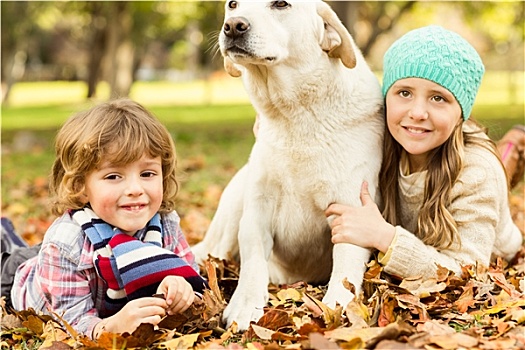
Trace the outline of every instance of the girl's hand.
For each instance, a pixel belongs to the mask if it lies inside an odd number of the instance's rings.
[[[178,276],[168,276],[163,279],[157,290],[157,293],[165,295],[165,299],[167,306],[167,314],[171,315],[182,312],[189,308],[193,303],[195,295],[191,285],[182,277]]]
[[[326,216],[336,215],[336,217],[330,224],[333,244],[348,243],[360,246],[366,248],[374,248],[384,253],[386,252],[395,234],[395,227],[385,221],[377,206],[369,194],[367,181],[362,183],[360,198],[362,203],[362,207],[355,207],[339,204],[331,204],[325,212]]]
[[[160,298],[150,297],[145,297],[130,301],[116,314],[103,320],[96,325],[93,333],[95,340],[102,332],[121,333],[127,332],[131,333],[137,329],[140,324],[145,323],[156,325],[162,320],[166,313],[167,306],[166,301]]]

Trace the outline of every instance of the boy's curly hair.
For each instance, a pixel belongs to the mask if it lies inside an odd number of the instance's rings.
[[[161,158],[163,182],[163,199],[159,212],[164,213],[172,211],[174,207],[175,197],[178,191],[178,183],[176,177],[176,153],[173,139],[163,124],[140,104],[126,98],[122,98],[98,105],[86,111],[81,112],[69,118],[56,135],[55,150],[56,157],[52,169],[50,184],[50,189],[52,197],[52,213],[59,216],[69,209],[79,209],[85,206],[84,193],[86,175],[106,161],[119,165],[124,165],[139,160],[144,154]]]

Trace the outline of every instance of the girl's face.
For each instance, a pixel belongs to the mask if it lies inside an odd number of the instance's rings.
[[[424,170],[429,152],[444,143],[450,136],[461,118],[461,107],[451,92],[439,85],[426,79],[416,78],[407,78],[396,81],[388,91],[386,97],[386,117],[388,129],[394,138],[407,152],[411,172]]]
[[[115,165],[107,162],[102,163],[100,167],[92,171],[86,176],[85,193],[93,211],[103,220],[109,224],[117,227],[129,235],[133,235],[139,230],[145,227],[148,222],[158,211],[161,205],[163,197],[163,178],[161,161],[160,157],[153,158],[144,154],[141,159],[126,165]]]

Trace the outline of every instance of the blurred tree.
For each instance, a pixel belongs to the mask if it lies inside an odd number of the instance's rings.
[[[397,23],[403,15],[411,10],[416,3],[413,1],[396,1],[393,7],[392,2],[382,1],[331,1],[330,5],[338,15],[343,23],[355,39],[364,56],[368,56],[371,49],[380,35],[388,33]],[[369,24],[366,29],[361,26],[358,30],[357,26],[359,22]]]
[[[212,70],[222,66],[217,40],[223,19],[223,1],[22,1],[0,1],[2,34],[1,48],[2,98],[5,103],[13,83],[19,79],[81,79],[87,81],[87,97],[95,97],[97,84],[103,80],[109,83],[112,96],[128,95],[139,68],[149,69],[150,79],[166,78],[166,74],[155,76],[159,72],[170,69],[188,72],[190,77],[204,77]],[[351,33],[370,63],[379,69],[379,61],[386,48],[393,40],[409,30],[419,26],[434,23],[463,30],[462,34],[473,35],[488,65],[523,70],[524,2],[418,1],[329,1]]]
[[[35,40],[40,34],[40,28],[35,24],[36,18],[50,4],[43,2],[34,3],[29,6],[26,2],[6,1],[0,1],[1,25],[1,74],[2,102],[7,102],[11,88],[15,82],[23,76],[30,51]]]
[[[101,78],[102,70],[102,60],[104,56],[104,50],[107,40],[107,19],[104,15],[104,8],[101,2],[94,2],[86,2],[86,10],[91,14],[89,31],[90,33],[90,41],[91,43],[89,53],[90,51],[87,67],[87,75],[86,80],[88,89],[87,90],[87,98],[91,98],[95,97],[97,85]]]
[[[179,65],[192,72],[194,76],[210,63],[202,52],[207,50],[208,41],[204,40],[204,32],[208,31],[210,26],[215,27],[222,17],[217,18],[217,7],[222,8],[222,3],[217,1],[158,2],[150,1],[139,1],[119,2],[111,1],[109,2],[87,2],[86,5],[91,17],[90,37],[91,37],[89,69],[87,78],[88,86],[88,97],[93,97],[97,83],[101,79],[108,81],[112,96],[124,96],[129,94],[132,84],[136,77],[136,73],[142,62],[150,44],[160,42],[166,47],[171,47],[176,43],[184,43],[184,48],[180,55],[171,61],[181,62]]]
[[[97,84],[101,80],[108,81],[111,97],[120,96],[128,96],[135,78],[135,74],[145,51],[149,39],[153,39],[158,33],[149,29],[153,26],[163,26],[166,15],[156,10],[156,3],[149,1],[108,1],[104,2],[84,2],[84,8],[80,10],[89,13],[90,21],[88,29],[88,45],[87,51],[89,56],[86,80],[88,87],[87,98],[95,97]]]

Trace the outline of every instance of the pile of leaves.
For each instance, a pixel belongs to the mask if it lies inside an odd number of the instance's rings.
[[[364,349],[525,349],[525,246],[510,264],[498,259],[490,267],[465,266],[460,277],[440,266],[438,278],[429,280],[417,278],[398,280],[385,273],[375,259],[369,263],[363,285],[363,293],[350,304],[332,309],[321,302],[326,286],[315,286],[302,282],[291,285],[269,286],[270,300],[262,318],[245,332],[238,332],[235,324],[227,329],[222,322],[222,313],[237,286],[239,267],[235,261],[209,258],[202,267],[203,274],[209,279],[211,289],[205,293],[202,302],[195,304],[183,314],[166,317],[157,327],[143,324],[131,334],[119,334],[103,333],[97,342],[79,334],[57,314],[43,315],[31,310],[18,311],[6,310],[1,300],[1,349],[161,349]],[[197,193],[180,193],[178,207],[182,226],[188,240],[192,244],[201,240],[209,224],[209,215],[217,205],[221,192],[217,186],[210,186]],[[47,213],[28,219],[19,213],[28,211],[12,203],[3,203],[3,213],[13,220],[17,229],[30,244],[38,243],[53,219]],[[510,196],[511,211],[514,221],[523,232],[525,225],[525,185],[522,181]],[[20,196],[29,196],[34,206],[28,209],[34,214],[46,207],[43,201],[48,197],[46,180],[34,180]]]
[[[144,323],[131,334],[102,333],[97,342],[79,334],[56,313],[52,316],[39,314],[33,310],[15,311],[2,309],[2,349],[192,349],[382,349],[525,349],[525,248],[523,248],[511,264],[499,259],[489,267],[465,266],[461,277],[440,266],[437,278],[423,280],[419,278],[397,280],[384,272],[375,259],[370,262],[365,276],[362,294],[347,305],[331,309],[321,301],[325,291],[324,286],[314,286],[301,282],[291,285],[269,286],[270,299],[262,318],[245,332],[238,332],[235,324],[225,330],[221,319],[222,313],[238,282],[239,265],[233,261],[209,258],[202,268],[210,283],[210,290],[206,291],[201,302],[196,303],[184,313],[165,317],[157,327]]]

